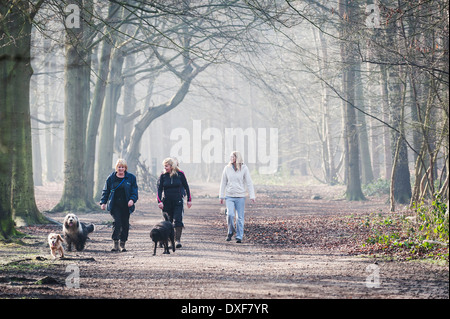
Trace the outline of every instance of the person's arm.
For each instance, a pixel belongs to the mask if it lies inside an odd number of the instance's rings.
[[[100,203],[100,205],[107,205],[106,204],[108,200],[109,196],[111,190],[109,181],[110,177],[108,177],[105,182],[102,192]],[[103,210],[103,206],[102,207]]]
[[[106,210],[107,206],[107,203],[110,195],[113,182],[112,183],[113,178],[113,174],[111,174],[106,180],[103,188],[101,197],[100,204],[102,210]]]
[[[191,195],[189,187],[186,176],[185,176],[184,172],[180,171],[179,173],[181,182],[186,192],[187,198],[187,205],[189,209],[192,205],[191,200],[192,202]]]
[[[221,180],[219,193],[219,197],[221,201],[222,204],[225,197],[225,192],[226,186],[228,182],[226,171],[227,167],[225,167],[223,171]]]
[[[163,186],[162,177],[163,179],[163,174],[161,174],[160,177],[157,182],[157,195],[158,207],[161,209],[163,209],[163,203],[161,197],[162,199]]]
[[[128,206],[130,207],[136,203],[138,199],[138,188],[136,178],[133,174],[131,184],[131,186],[130,201],[129,200]],[[133,202],[131,203],[130,203],[131,200]]]
[[[244,179],[247,185],[248,190],[249,192],[249,196],[252,201],[255,201],[255,193],[253,183],[250,175],[249,170],[247,166],[245,166],[244,171]]]

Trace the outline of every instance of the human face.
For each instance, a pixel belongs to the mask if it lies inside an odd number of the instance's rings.
[[[173,167],[169,164],[165,164],[164,167],[166,173],[170,173],[172,168]]]
[[[230,157],[230,162],[234,164],[236,163],[236,157],[233,153]]]
[[[117,168],[117,173],[119,176],[123,176],[126,170],[125,166],[119,165]]]

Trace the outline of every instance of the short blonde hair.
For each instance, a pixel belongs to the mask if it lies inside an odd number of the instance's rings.
[[[126,172],[128,168],[127,165],[126,161],[123,159],[118,159],[115,166],[116,173],[117,171],[119,166],[121,166],[125,167],[125,170]]]
[[[178,161],[177,161],[172,158],[168,157],[169,158],[164,159],[162,163],[164,165],[168,164],[169,165],[171,166],[171,170],[170,174],[171,178],[173,175],[178,175],[179,168],[178,167]]]

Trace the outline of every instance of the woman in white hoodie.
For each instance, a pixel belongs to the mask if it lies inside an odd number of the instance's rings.
[[[248,168],[243,162],[242,155],[238,151],[233,151],[230,156],[230,163],[224,168],[221,181],[219,197],[222,205],[225,198],[227,210],[228,236],[226,240],[230,241],[234,233],[236,233],[236,242],[241,243],[244,231],[244,214],[246,191],[245,186],[247,186],[250,198],[252,202],[255,202],[255,194],[253,185]],[[235,212],[237,212],[237,217],[236,228],[235,230],[234,223]]]

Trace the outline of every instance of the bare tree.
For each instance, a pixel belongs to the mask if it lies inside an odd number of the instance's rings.
[[[43,1],[32,4],[27,1],[14,2],[8,1],[0,4],[0,136],[0,167],[1,172],[0,183],[0,238],[6,238],[15,234],[13,219],[17,224],[26,225],[46,220],[37,209],[34,194],[31,148],[30,99],[29,101],[30,81],[32,73],[31,64],[31,32],[32,22]]]

